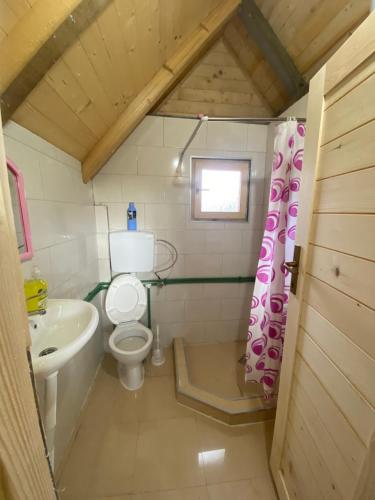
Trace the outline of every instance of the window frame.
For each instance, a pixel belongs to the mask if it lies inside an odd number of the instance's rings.
[[[251,166],[251,159],[237,158],[203,157],[191,157],[191,175],[192,179],[191,192],[191,214],[192,220],[199,221],[206,221],[247,222],[249,213],[250,182]],[[239,212],[201,212],[201,194],[202,172],[203,169],[220,170],[239,170],[241,173],[241,183],[240,206]],[[238,163],[237,168],[233,168],[234,163]]]

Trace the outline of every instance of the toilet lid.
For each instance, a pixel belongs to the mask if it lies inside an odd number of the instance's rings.
[[[140,280],[134,276],[128,275],[120,275],[114,279],[108,289],[106,297],[105,307],[108,317],[113,324],[118,324],[131,321],[139,320],[143,315],[146,309],[147,303],[146,291]]]

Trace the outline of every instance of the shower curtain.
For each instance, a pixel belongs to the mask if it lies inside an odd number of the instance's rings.
[[[303,164],[305,126],[291,119],[277,126],[274,144],[274,152],[268,210],[252,300],[249,320],[245,372],[245,381],[263,384],[265,399],[272,399],[275,393],[281,363],[291,275],[285,266],[285,262],[293,260],[294,245],[302,165]]]

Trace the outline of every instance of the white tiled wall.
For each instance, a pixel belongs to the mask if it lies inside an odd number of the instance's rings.
[[[93,182],[97,223],[100,279],[108,282],[110,274],[107,231],[126,229],[126,211],[129,201],[135,201],[137,209],[138,228],[155,232],[158,238],[167,239],[177,247],[180,258],[170,276],[244,276],[253,275],[256,269],[263,225],[265,155],[267,139],[267,127],[232,123],[211,122],[202,126],[186,155],[183,167],[183,179],[176,180],[175,171],[179,155],[196,124],[195,120],[173,118],[147,117],[124,143],[95,178]],[[190,342],[228,341],[245,336],[249,302],[251,297],[251,285],[224,284],[220,285],[176,285],[152,290],[152,309],[153,323],[159,323],[164,344],[168,344],[173,337],[182,335]],[[242,158],[251,159],[251,181],[248,222],[210,222],[192,221],[190,214],[190,156]],[[157,253],[158,266],[170,260],[165,247],[158,246]]]
[[[32,265],[36,264],[40,268],[42,277],[49,282],[49,296],[59,298],[82,298],[94,287],[98,280],[98,269],[95,213],[93,203],[92,184],[84,185],[81,179],[80,162],[13,122],[9,122],[4,129],[6,154],[23,173],[30,219],[34,255],[33,259],[22,264],[25,278],[29,278]],[[76,424],[80,409],[85,399],[103,352],[103,342],[100,326],[91,340],[79,354],[59,372],[58,385],[58,400],[56,442],[56,460],[57,468]],[[43,384],[39,384],[38,389],[41,406],[43,406]]]

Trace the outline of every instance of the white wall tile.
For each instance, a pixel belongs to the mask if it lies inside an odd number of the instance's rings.
[[[198,123],[198,120],[173,118],[164,118],[164,146],[168,147],[183,148],[186,146],[187,142],[190,138]],[[203,123],[200,127],[198,132],[191,144],[192,148],[206,148],[207,124]]]
[[[173,160],[177,160],[180,149],[184,147],[196,122],[174,118],[148,117],[127,140],[122,147],[127,151],[137,146],[137,172],[116,171],[108,164],[94,181],[95,203],[105,203],[108,207],[110,230],[126,229],[126,212],[128,201],[134,201],[137,207],[138,228],[153,231],[157,238],[166,239],[175,245],[180,256],[173,270],[161,272],[161,276],[247,276],[255,273],[264,223],[265,133],[267,127],[228,123],[204,124],[185,156],[183,167],[183,178],[176,179]],[[251,297],[252,284],[223,284],[205,284],[168,286],[160,290],[152,290],[152,308],[154,320],[160,323],[163,343],[170,343],[174,336],[184,336],[188,342],[223,342],[243,338],[241,314],[248,316],[248,303]],[[249,220],[245,222],[191,221],[190,196],[190,172],[191,160],[193,156],[251,159],[251,179]],[[157,269],[171,262],[170,252],[163,246],[157,245],[155,260]],[[110,271],[108,260],[99,259],[100,279],[107,282]],[[99,177],[109,177],[115,179],[115,185],[122,185],[121,197],[118,188],[109,181],[107,185],[96,186]],[[127,152],[122,155],[120,147],[116,161],[121,165]],[[186,315],[186,310],[194,320],[190,322]],[[152,272],[138,277],[153,277]],[[184,305],[185,317],[181,317],[182,304]],[[206,308],[198,303],[207,301]]]
[[[130,200],[137,203],[161,203],[165,202],[167,197],[166,192],[166,180],[164,177],[154,176],[122,176],[123,188],[122,200]],[[121,200],[113,200],[107,199],[107,201],[123,201]],[[121,182],[120,178],[117,182]]]
[[[206,250],[207,254],[216,254],[231,253],[240,252],[241,250],[242,235],[241,231],[217,230],[211,230],[206,232],[207,243]]]
[[[93,181],[94,195],[95,203],[112,202],[119,202],[123,201],[122,186],[123,180],[123,176],[119,175],[111,175],[97,174]]]
[[[180,300],[175,300],[169,301],[160,302],[157,308],[154,308],[153,315],[153,319],[155,322],[166,323],[171,323],[175,322],[184,321],[184,301]]]
[[[137,174],[138,157],[137,152],[137,148],[136,146],[123,143],[114,154],[107,162],[104,167],[101,171],[101,174]]]
[[[160,229],[184,229],[186,225],[186,210],[184,205],[151,204],[145,204],[145,229],[149,230]]]
[[[143,146],[138,148],[138,175],[164,176],[175,176],[181,150],[174,148],[166,148]]]
[[[30,277],[30,272],[33,265],[37,265],[41,271],[41,276],[49,282],[49,298],[82,298],[94,287],[98,280],[98,267],[96,243],[96,226],[92,192],[92,183],[83,184],[81,177],[80,162],[17,124],[10,122],[5,126],[5,141],[6,153],[12,158],[23,173],[31,226],[31,234],[34,251],[33,259],[21,264],[25,279]],[[79,413],[91,384],[103,351],[100,326],[89,342],[71,362],[59,372],[56,441],[56,461],[57,468],[76,426]],[[39,386],[39,398],[43,401],[43,394]],[[76,388],[73,395],[71,388],[73,383]]]
[[[256,270],[258,259],[258,254],[226,254],[222,256],[222,276],[254,276]]]
[[[207,129],[207,148],[215,150],[239,151],[243,151],[247,149],[247,125],[245,124],[224,122],[208,122]]]
[[[250,124],[247,127],[247,150],[252,151],[256,151],[265,152],[267,149],[267,134],[268,130],[266,125],[263,126]]]
[[[97,250],[98,258],[101,259],[109,259],[109,250],[108,233],[98,233],[97,236]]]
[[[217,299],[201,299],[197,300],[185,300],[185,319],[187,322],[216,320],[220,318],[220,313],[221,301]]]
[[[129,138],[128,143],[133,144],[140,146],[163,146],[163,118],[151,116],[146,116],[143,120],[134,131]]]
[[[220,318],[224,320],[234,320],[248,317],[249,311],[250,298],[226,298],[221,300]]]
[[[185,255],[185,276],[218,276],[221,274],[222,259],[222,255],[195,254]]]
[[[110,264],[109,259],[99,259],[98,261],[98,265],[99,281],[102,282],[107,282],[111,281],[111,275]]]
[[[99,233],[103,233],[108,232],[108,218],[107,207],[103,205],[101,206],[96,204],[95,208],[96,230]]]

